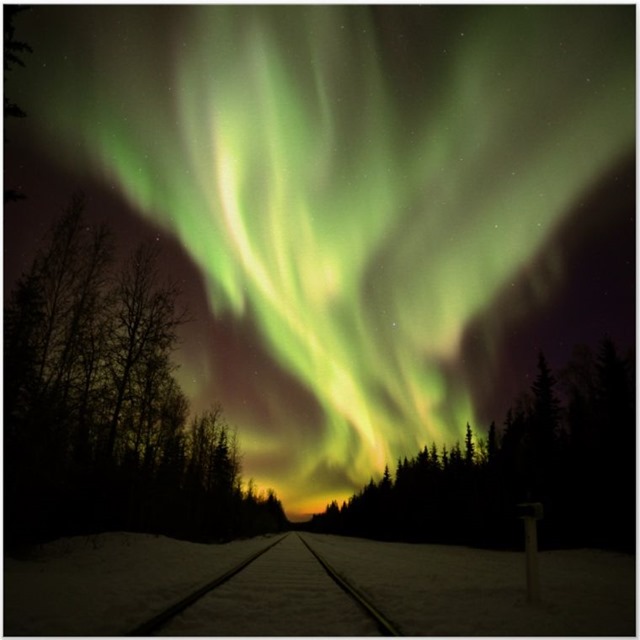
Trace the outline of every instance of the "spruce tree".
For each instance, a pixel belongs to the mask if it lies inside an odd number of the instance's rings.
[[[465,445],[465,463],[468,468],[472,467],[474,459],[475,446],[473,441],[473,437],[470,425],[468,422],[466,426]]]

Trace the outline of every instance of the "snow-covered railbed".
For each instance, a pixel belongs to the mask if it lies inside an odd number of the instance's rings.
[[[540,552],[541,604],[529,605],[526,601],[524,558],[520,553],[486,551],[451,546],[398,544],[322,535],[301,534],[325,559],[363,592],[407,635],[608,635],[635,635],[635,557],[591,550]],[[40,547],[27,560],[4,559],[4,635],[122,635],[274,541],[263,537],[221,545],[202,545],[142,534],[114,533],[65,539]],[[287,620],[300,634],[321,633],[343,635],[368,633],[350,612],[337,610],[337,599],[318,603],[315,591],[327,575],[315,574],[318,566],[294,534],[256,561],[252,577],[249,568],[232,579],[216,606],[217,629],[212,629],[206,606],[184,614],[182,631],[190,635],[234,634],[233,610],[255,619],[250,632],[259,635],[283,635],[285,627],[274,628],[275,621]],[[291,581],[295,565],[302,566],[309,579]],[[299,620],[290,620],[298,612],[305,612]],[[339,624],[326,627],[327,619]],[[261,594],[262,575],[265,587]]]
[[[225,636],[339,636],[379,636],[376,624],[331,579],[296,534],[290,534],[278,545],[262,556],[231,580],[204,597],[177,617],[160,631],[159,635],[178,636],[210,635]]]
[[[533,605],[527,603],[524,553],[472,549],[464,547],[439,545],[386,543],[361,539],[313,534],[305,534],[306,539],[340,572],[358,587],[408,635],[425,636],[550,636],[580,635],[635,636],[635,558],[624,554],[595,550],[546,551],[538,553],[541,591],[541,602]]]

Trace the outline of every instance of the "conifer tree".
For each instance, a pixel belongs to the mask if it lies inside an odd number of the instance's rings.
[[[498,449],[495,421],[492,421],[488,433],[487,448],[488,462],[491,466],[496,460]]]
[[[473,465],[475,449],[472,432],[468,422],[466,426],[465,445],[465,463],[467,468],[471,468]]]

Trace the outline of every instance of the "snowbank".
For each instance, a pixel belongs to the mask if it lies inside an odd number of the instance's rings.
[[[517,635],[635,635],[635,557],[593,550],[542,552],[540,556],[542,603],[533,606],[526,603],[524,557],[521,553],[489,551],[438,545],[412,545],[312,534],[302,534],[331,564],[370,597],[386,615],[408,635],[512,636]],[[38,548],[27,560],[4,559],[4,635],[109,635],[123,634],[273,541],[263,537],[220,545],[197,544],[144,534],[113,533],[65,539]],[[325,627],[314,626],[314,620],[340,620],[333,602],[312,608],[318,597],[314,590],[321,583],[309,554],[302,553],[301,544],[292,533],[290,539],[262,557],[266,564],[253,567],[260,577],[273,576],[262,595],[247,597],[249,592],[230,581],[228,590],[219,592],[225,604],[218,609],[218,621],[234,609],[252,616],[262,598],[261,608],[274,620],[292,615],[278,616],[279,606],[295,612],[297,604],[306,601],[304,624],[297,628],[299,633]],[[302,562],[308,562],[309,581],[297,594],[286,577]],[[211,616],[201,615],[186,622],[189,635],[211,635],[205,623]],[[252,627],[254,634],[283,635],[283,630],[261,623]],[[233,623],[224,627],[225,633],[233,634]],[[347,626],[342,633],[348,636],[355,627]],[[242,580],[253,579],[247,571]]]
[[[110,636],[123,634],[224,572],[270,542],[266,537],[217,545],[198,544],[145,534],[121,533],[107,533],[94,536],[67,538],[43,546],[27,560],[4,559],[4,635],[103,635]]]

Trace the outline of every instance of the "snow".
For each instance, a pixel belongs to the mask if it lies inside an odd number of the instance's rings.
[[[594,550],[547,551],[539,553],[541,602],[534,605],[527,603],[525,560],[524,553],[481,550],[455,546],[387,543],[312,534],[307,539],[327,561],[361,589],[407,635],[452,636],[498,636],[635,635],[635,558],[627,555]]]
[[[540,552],[541,603],[533,605],[526,602],[524,553],[480,550],[454,546],[400,544],[304,533],[304,537],[329,563],[363,592],[407,635],[465,636],[546,635],[635,635],[635,557],[592,549]],[[24,559],[4,558],[4,635],[120,636],[274,541],[274,537],[261,537],[224,544],[204,545],[144,534],[108,533],[95,536],[68,538],[44,545]],[[168,635],[377,635],[377,630],[327,576],[294,533],[224,585],[202,599],[163,630]]]
[[[360,611],[359,606],[336,585],[305,547],[297,535],[292,534],[233,579],[202,599],[161,631],[160,635],[179,636],[202,635],[206,630],[215,635],[258,636],[262,635],[287,636],[332,636],[339,635],[354,636],[379,635],[376,624]]]
[[[154,535],[127,533],[107,533],[93,536],[66,538],[43,546],[27,560],[4,559],[4,635],[61,635],[122,635],[231,568],[272,541],[266,537],[217,545],[191,543]]]

